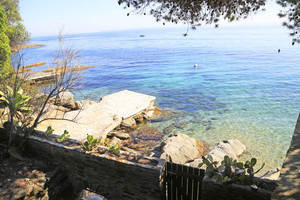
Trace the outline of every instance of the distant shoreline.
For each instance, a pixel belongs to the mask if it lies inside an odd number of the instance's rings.
[[[15,52],[19,50],[29,48],[38,47],[47,46],[44,44],[32,44],[30,45],[24,45],[18,48],[11,49],[12,52]]]

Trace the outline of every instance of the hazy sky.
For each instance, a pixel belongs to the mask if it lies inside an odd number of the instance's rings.
[[[171,23],[167,23],[166,26],[163,26],[161,22],[158,24],[152,16],[136,15],[131,15],[127,17],[128,10],[124,10],[121,6],[118,5],[117,0],[20,0],[20,12],[27,30],[31,33],[32,36],[57,35],[59,31],[64,27],[64,34],[97,32],[113,30],[135,29],[149,27],[174,27]],[[249,19],[238,22],[230,23],[234,25],[241,24],[259,24],[263,23],[280,25],[281,22],[277,15],[280,9],[273,0],[272,2],[268,3],[266,7],[267,11],[251,17]],[[229,25],[226,23],[222,23],[222,26]]]

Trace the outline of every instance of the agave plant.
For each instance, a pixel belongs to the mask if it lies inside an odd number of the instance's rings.
[[[28,104],[29,101],[32,97],[23,94],[23,90],[24,89],[20,88],[15,92],[14,91],[10,86],[7,86],[7,94],[6,94],[2,91],[0,91],[0,100],[4,102],[9,106],[10,112],[12,114],[14,119],[21,120],[23,119],[24,115],[31,113],[32,109],[32,106]]]

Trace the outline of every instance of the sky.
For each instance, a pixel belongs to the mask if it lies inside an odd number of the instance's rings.
[[[164,27],[161,22],[156,22],[152,16],[136,15],[127,16],[128,10],[118,5],[118,0],[20,0],[20,13],[23,19],[24,24],[33,37],[38,36],[56,35],[63,29],[64,34],[86,33],[119,30],[150,28],[164,28],[178,26],[184,26],[167,23]],[[222,22],[221,26],[245,24],[276,24],[281,25],[282,21],[276,16],[279,12],[280,8],[273,0],[267,3],[265,12],[261,12],[256,15],[252,16],[245,20],[228,24],[227,22]]]

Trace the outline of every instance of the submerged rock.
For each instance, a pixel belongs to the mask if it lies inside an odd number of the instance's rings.
[[[149,151],[155,148],[155,147],[159,141],[161,141],[164,135],[163,133],[157,130],[146,125],[138,129],[130,133],[129,133],[132,139],[132,142],[130,146],[129,147],[141,152],[145,151]]]
[[[106,136],[111,137],[113,137],[114,136],[120,139],[125,140],[130,138],[130,135],[127,133],[120,131],[112,131]]]
[[[174,110],[166,109],[167,110],[162,110],[156,107],[153,111],[153,116],[150,118],[151,122],[158,122],[165,121],[171,118],[177,116],[175,115],[179,113],[179,112]]]
[[[195,159],[200,157],[208,152],[208,144],[206,143],[201,142],[184,134],[178,133],[177,134],[171,137],[166,139],[161,145],[162,151],[160,158],[165,159],[171,162],[182,164],[195,160]]]

